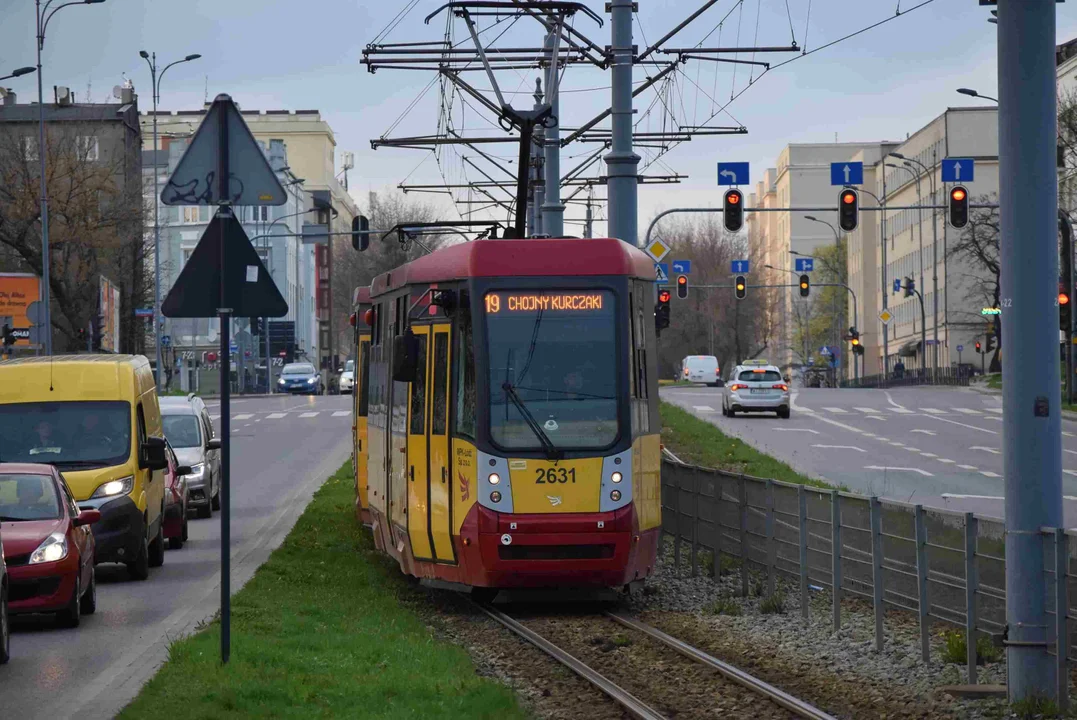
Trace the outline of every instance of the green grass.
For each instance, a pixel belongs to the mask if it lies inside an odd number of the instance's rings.
[[[175,718],[416,718],[453,717],[510,719],[527,717],[508,688],[478,676],[466,651],[435,636],[411,606],[421,601],[421,595],[403,579],[396,565],[375,552],[370,533],[357,524],[353,510],[354,493],[350,462],[322,486],[287,538],[233,600],[231,661],[223,667],[219,661],[219,622],[215,619],[203,631],[170,646],[170,659],[119,717],[124,720],[171,720]]]
[[[758,607],[761,614],[784,614],[785,610],[785,601],[784,596],[780,593],[776,593],[763,599]]]
[[[761,452],[740,440],[726,435],[715,426],[670,403],[660,402],[660,411],[663,425],[661,435],[663,444],[678,457],[686,463],[764,478],[829,489],[833,486],[798,473],[785,463]]]
[[[985,376],[987,380],[987,388],[992,389],[1001,390],[1002,386],[1002,377],[1001,373],[993,373]]]
[[[967,663],[967,643],[964,631],[954,630],[945,632],[944,639],[944,645],[942,651],[942,660],[947,663],[962,664]],[[980,635],[976,641],[977,664],[1000,662],[1003,654],[1001,648],[997,647],[988,636]]]
[[[731,598],[724,597],[720,597],[708,606],[705,606],[704,611],[710,614],[732,616],[740,616],[742,613],[742,608],[739,602]]]
[[[1015,715],[1022,720],[1031,720],[1039,718],[1052,718],[1061,716],[1055,700],[1035,696],[1030,698],[1017,701],[1012,704],[1011,708]]]

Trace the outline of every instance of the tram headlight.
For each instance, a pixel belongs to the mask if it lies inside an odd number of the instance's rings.
[[[611,500],[615,501],[619,501],[621,498],[621,491],[615,489],[615,490],[611,491],[610,496]]]
[[[488,477],[489,484],[496,485],[500,483],[500,476],[496,473],[491,473]]]
[[[497,491],[493,491],[490,496],[491,502],[496,503],[500,502],[501,498],[501,493]]]
[[[614,472],[611,477],[612,483],[620,483],[623,478],[622,474],[619,472]]]

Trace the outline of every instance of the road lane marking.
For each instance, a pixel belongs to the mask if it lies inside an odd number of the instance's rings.
[[[789,428],[776,427],[770,429],[775,431],[790,432],[807,432],[818,435],[818,431],[813,429],[803,428]]]
[[[932,415],[927,415],[932,419],[953,424],[997,436],[998,432],[984,428],[970,425],[956,421]]]
[[[876,439],[882,442],[887,442],[888,444],[889,440],[888,439],[881,436],[876,436]]]
[[[843,408],[833,407],[823,407],[822,409],[835,414],[847,414],[847,410]]]
[[[872,438],[876,437],[873,433],[865,432],[862,434],[866,437],[872,437]]]
[[[871,419],[885,422],[885,418],[883,416],[876,414],[870,414],[865,416],[865,419]]]
[[[901,409],[896,411],[900,412],[904,410],[904,406],[903,406],[898,403],[894,401],[891,395],[888,391],[884,391],[884,394],[890,404],[895,407]]]
[[[914,433],[918,433],[927,435],[932,436],[936,436],[937,433],[933,431],[922,429],[914,429],[909,432]]]
[[[351,411],[336,411],[332,413],[332,417],[345,417],[351,415]]]
[[[938,458],[937,454],[932,453],[928,452],[921,452],[921,455],[931,458]]]
[[[900,447],[905,447],[905,444],[900,442],[894,441],[889,443],[893,446]]]
[[[268,415],[266,419],[280,419],[286,417],[288,413],[272,413]]]
[[[979,469],[975,466],[968,465],[964,464],[958,464],[957,467],[967,470],[971,471],[975,471]]]
[[[1002,477],[998,474],[990,471],[980,471],[980,474],[986,476],[986,477],[995,478]]]
[[[904,407],[892,407],[888,409],[891,411],[900,414],[915,414],[915,411]]]
[[[956,411],[964,414],[975,415],[980,415],[980,411],[974,409],[966,408],[952,408]]]
[[[984,419],[997,421],[1002,422],[1003,418],[995,416],[991,415],[993,416],[985,416],[985,418]]]
[[[1066,431],[1062,431],[1062,435],[1068,437],[1077,437],[1072,433]]]
[[[315,417],[320,413],[316,411],[315,412],[311,412],[303,413],[298,416],[301,418],[311,418]]]
[[[881,412],[877,409],[873,408],[861,407],[855,407],[854,409],[867,414],[877,414]]]
[[[976,495],[960,494],[942,493],[940,497],[948,499],[971,499],[994,500],[1002,500],[1005,499],[1001,496]]]
[[[246,420],[252,418],[254,414],[246,413],[239,414],[233,415],[233,420]]]
[[[939,458],[938,461],[942,463],[952,464],[957,462],[951,459]]]
[[[1072,454],[1077,455],[1077,451],[1067,449],[1063,449],[1064,452]]]
[[[820,421],[824,422],[858,434],[863,434],[863,431],[859,429],[829,418],[817,414],[816,418]]]
[[[1062,472],[1068,475],[1075,476],[1077,476],[1077,472],[1070,470],[1063,469],[1063,471]]]
[[[715,412],[714,408],[705,405],[703,406],[693,406],[693,409],[698,412]]]
[[[908,450],[907,451],[919,453],[922,452],[917,448],[915,448],[910,446],[906,446],[904,449]]]
[[[999,414],[1003,414],[1003,409],[1001,408],[991,407],[990,408],[986,408],[984,409],[988,412]]]
[[[933,477],[933,474],[927,471],[917,468],[898,467],[886,466],[865,466],[864,469],[888,471],[895,471],[914,472],[929,477]]]
[[[936,408],[930,408],[926,407],[924,408],[920,408],[923,412],[935,415],[947,414],[946,411]]]
[[[857,451],[862,453],[867,451],[855,446],[843,445],[814,444],[811,446],[815,448],[826,449],[848,449]]]
[[[972,446],[969,450],[976,450],[985,451],[999,456],[1002,452],[997,449],[984,446]]]

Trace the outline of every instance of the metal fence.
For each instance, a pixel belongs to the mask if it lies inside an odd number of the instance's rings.
[[[892,372],[888,375],[874,375],[863,377],[857,380],[843,380],[840,385],[844,388],[863,388],[900,387],[930,385],[967,387],[970,383],[971,374],[966,367],[958,368],[939,368],[936,372],[929,368],[908,370],[897,373]]]
[[[779,573],[800,581],[800,611],[806,621],[809,616],[809,585],[832,589],[832,626],[840,629],[842,596],[860,596],[873,603],[876,649],[882,651],[884,643],[883,621],[886,609],[897,608],[917,614],[919,621],[922,659],[928,662],[931,621],[940,621],[965,629],[968,683],[977,683],[977,639],[984,634],[1000,638],[1006,629],[1005,592],[1004,525],[998,520],[902,503],[697,467],[662,459],[662,532],[674,539],[674,567],[698,575],[700,550],[713,553],[713,575],[718,578],[724,557],[740,558],[741,595],[749,595],[749,570],[765,573],[766,593],[773,596]],[[1046,529],[1041,533],[1046,571],[1044,579],[1050,624],[1048,644],[1059,665],[1058,705],[1066,708],[1068,681],[1067,658],[1075,654],[1070,621],[1076,609],[1068,603],[1070,585],[1077,579],[1074,566],[1076,545],[1062,529]],[[1067,608],[1060,623],[1054,622],[1059,608]]]

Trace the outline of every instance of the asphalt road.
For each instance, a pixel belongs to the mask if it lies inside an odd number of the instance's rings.
[[[0,668],[0,718],[110,718],[126,704],[166,658],[169,640],[188,633],[220,609],[220,513],[214,513],[212,519],[190,521],[189,541],[181,550],[167,550],[163,568],[152,569],[147,582],[130,581],[123,565],[98,565],[98,610],[93,616],[84,616],[80,629],[59,629],[50,615],[13,618],[10,663]],[[233,400],[231,410],[232,561],[234,593],[281,542],[321,482],[348,459],[351,438],[350,397],[273,397]],[[220,428],[219,401],[206,401],[216,427]],[[233,655],[244,651],[233,642]]]
[[[794,389],[791,419],[781,421],[772,414],[739,415],[732,419],[721,416],[722,389],[698,386],[662,388],[661,397],[720,427],[722,431],[788,463],[799,472],[864,494],[999,517],[1003,516],[1002,398],[962,388],[844,389]],[[1067,525],[1077,525],[1077,421],[1063,419],[1063,484]]]

